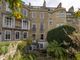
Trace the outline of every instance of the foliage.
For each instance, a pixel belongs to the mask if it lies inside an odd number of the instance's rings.
[[[4,54],[7,53],[9,44],[11,43],[9,42],[0,42],[0,54]]]
[[[24,40],[19,43],[18,46],[18,50],[17,48],[18,52],[15,56],[16,59],[14,60],[18,60],[19,59],[20,60],[36,60],[36,55],[32,53],[26,53],[25,48],[26,48],[31,45],[32,41],[33,40],[27,39],[29,40]],[[20,59],[17,57],[20,56]],[[17,58],[18,58],[18,59],[17,59]]]
[[[79,10],[75,12],[74,16],[77,18],[79,18],[80,16],[80,10]]]
[[[2,48],[1,46],[1,51],[3,54],[7,53],[8,49],[8,46],[3,46]]]
[[[80,60],[80,52],[77,52],[75,55],[76,60]]]
[[[5,0],[9,3],[9,7],[12,11],[12,15],[16,17],[16,19],[21,19],[22,17],[21,11],[22,7],[22,0]]]
[[[22,40],[18,45],[18,50],[23,51],[24,53],[25,48],[30,45],[32,44],[32,40],[28,39],[29,40]]]
[[[32,41],[33,40],[31,40],[27,39],[29,40],[24,40],[18,41],[15,43],[14,44],[14,45],[18,43],[18,44],[15,55],[13,57],[9,56],[7,56],[8,58],[8,60],[36,60],[36,55],[32,53],[26,53],[25,50],[25,46],[27,48],[28,45],[31,45]],[[6,52],[7,54],[8,48],[10,45],[10,43],[14,43],[12,42],[0,42],[0,53],[5,55]]]
[[[31,53],[27,54],[23,54],[22,56],[21,51],[18,50],[16,53],[16,54],[13,59],[14,60],[36,60],[36,55]]]
[[[53,42],[49,43],[47,50],[47,51],[50,55],[54,57],[58,60],[58,59],[61,60],[59,59],[63,60],[66,59],[66,50],[62,47],[61,46],[58,42],[54,40]]]
[[[21,53],[18,49],[13,59],[14,60],[23,60],[22,57]]]
[[[70,43],[70,45],[74,46],[72,40],[68,35],[71,35],[75,30],[76,29],[71,26],[65,25],[62,26],[60,26],[56,28],[49,31],[47,35],[47,41],[49,42],[53,42],[51,41],[55,40],[59,43],[61,44],[62,42],[62,47],[64,42],[69,43]],[[64,45],[64,47],[65,47],[65,46]],[[68,47],[69,47],[69,46],[68,45]]]

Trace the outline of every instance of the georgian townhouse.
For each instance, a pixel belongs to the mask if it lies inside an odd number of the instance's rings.
[[[27,40],[27,38],[31,38],[33,42],[33,43],[37,43],[38,41],[38,47],[41,49],[46,48],[47,44],[46,38],[47,34],[48,31],[62,25],[66,25],[64,24],[70,25],[78,29],[79,30],[80,28],[78,28],[79,26],[79,19],[76,19],[74,16],[74,8],[72,7],[68,10],[70,11],[66,11],[66,9],[62,7],[62,3],[58,3],[60,4],[56,7],[48,7],[46,6],[46,2],[45,0],[42,6],[32,6],[30,2],[29,5],[28,5],[23,2],[22,5],[21,14],[25,17],[21,19],[16,19],[15,17],[11,15],[12,13],[12,12],[9,7],[9,5],[6,1],[5,3],[5,0],[2,0],[2,2],[0,2],[0,41],[11,41],[16,40],[14,41],[23,40]],[[37,47],[33,44],[32,47],[34,49]]]
[[[24,7],[27,5],[23,5],[21,12],[25,17],[24,19],[17,19],[13,16],[11,15],[12,13],[11,9],[9,8],[9,4],[4,0],[2,0],[2,3],[0,7],[1,7],[0,16],[0,40],[3,41],[7,41],[12,40],[10,41],[19,40],[26,40],[29,36],[30,25],[30,21],[28,17],[29,13],[29,8],[28,7]]]
[[[48,31],[59,26],[66,24],[66,9],[62,7],[62,5],[60,2],[59,5],[56,7],[46,7],[46,1],[44,1],[43,6],[31,6],[31,5],[29,2],[30,13],[31,27],[32,33],[31,33],[33,41],[37,41],[39,44],[38,48],[39,47],[41,49],[45,48],[47,44],[46,38],[47,34]]]

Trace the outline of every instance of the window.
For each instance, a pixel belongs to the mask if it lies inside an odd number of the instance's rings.
[[[40,18],[41,20],[44,19],[44,12],[40,12]]]
[[[27,38],[28,36],[28,32],[23,32],[23,38]]]
[[[39,44],[39,48],[43,48],[43,44]]]
[[[36,24],[33,24],[32,27],[32,31],[35,32],[36,32]]]
[[[32,18],[36,18],[36,14],[37,16],[36,12],[32,12],[31,15]]]
[[[22,29],[28,29],[28,21],[26,20],[22,20]]]
[[[65,14],[68,16],[69,16],[73,15],[70,13]]]
[[[12,17],[4,16],[3,19],[3,27],[14,28],[15,26],[15,21]]]
[[[36,35],[34,34],[32,34],[33,40],[35,40],[36,39]]]
[[[53,25],[53,20],[51,18],[48,23],[49,25]]]
[[[20,39],[20,32],[18,31],[16,31],[16,36],[15,34],[16,38],[16,39]]]
[[[40,25],[40,32],[43,32],[44,30],[44,26],[42,22]]]
[[[23,15],[27,16],[28,14],[28,13],[27,9],[23,8],[22,13]]]
[[[12,12],[11,11],[10,7],[9,9],[9,4],[10,3],[6,2],[6,11]]]
[[[65,18],[65,15],[67,14],[63,13],[57,13],[57,16],[61,18]]]
[[[42,39],[44,39],[44,35],[42,33],[40,39],[44,40]]]
[[[4,36],[5,34],[5,40],[11,40],[11,31],[10,30],[6,30]]]

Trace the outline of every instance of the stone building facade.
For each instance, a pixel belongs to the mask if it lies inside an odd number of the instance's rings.
[[[30,26],[30,22],[29,18],[22,19],[18,20],[15,19],[15,17],[10,15],[12,12],[9,7],[9,4],[4,0],[2,0],[0,6],[0,40],[3,41],[12,41],[16,40],[14,41],[19,40],[25,40],[29,37],[28,33],[29,35]],[[21,13],[27,17],[29,16],[28,13],[29,13],[29,9],[27,7],[23,6],[22,11]]]
[[[26,16],[26,18],[18,20],[14,19],[16,18],[12,16],[8,16],[12,13],[9,7],[9,4],[3,0],[1,4],[0,5],[0,40],[3,41],[7,41],[12,40],[10,41],[16,40],[14,41],[19,40],[26,40],[28,38],[32,38],[33,42],[37,41],[39,43],[39,47],[41,48],[45,47],[47,42],[46,41],[47,32],[50,30],[62,25],[67,25],[67,24],[72,26],[76,28],[80,27],[79,26],[79,22],[78,19],[74,18],[74,8],[72,7],[68,10],[70,11],[66,11],[66,10],[67,9],[62,7],[62,3],[58,3],[60,4],[56,7],[46,7],[46,1],[44,1],[43,6],[32,6],[30,2],[29,5],[26,5],[24,2],[23,4],[21,13],[25,16]]]

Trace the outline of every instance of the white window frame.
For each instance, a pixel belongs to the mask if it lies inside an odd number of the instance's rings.
[[[5,24],[6,20],[6,17],[9,17],[7,15],[3,15],[3,22],[2,26],[5,27],[11,28],[15,28],[15,19],[16,18],[12,17],[13,20],[11,20],[11,24],[12,25],[8,26]]]
[[[28,22],[26,22],[25,28],[24,26],[24,22],[23,21],[28,21],[24,19],[23,18],[22,23],[22,29],[28,29]]]
[[[20,40],[21,38],[21,32],[19,31],[15,31],[15,38],[16,40]],[[19,39],[16,39],[16,32],[19,32]]]
[[[4,40],[11,40],[11,31],[9,30],[5,30],[4,35]],[[6,32],[9,32],[10,34],[10,39],[6,39]]]

